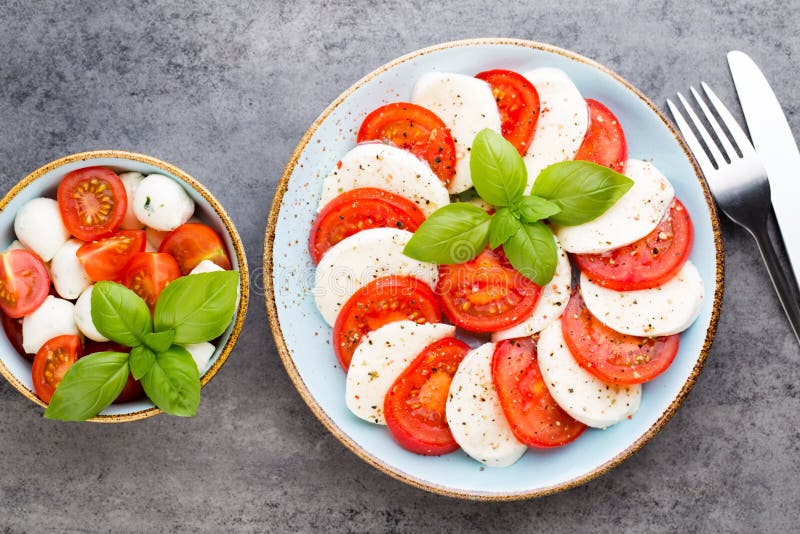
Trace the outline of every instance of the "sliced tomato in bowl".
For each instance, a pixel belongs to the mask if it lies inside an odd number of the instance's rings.
[[[433,171],[446,186],[455,175],[456,156],[455,145],[450,130],[435,113],[421,106],[404,102],[386,104],[372,111],[363,121],[357,135],[357,142],[379,141],[408,150],[421,159],[427,162]]]
[[[512,71],[499,69],[480,72],[475,77],[487,82],[491,87],[501,118],[501,133],[518,151],[521,155],[525,155],[533,139],[540,110],[540,102],[538,92],[532,83],[519,73]]]
[[[627,161],[627,145],[623,128],[614,114],[604,105],[593,99],[586,99],[589,116],[589,125],[582,143],[574,159],[593,162],[599,165],[608,167],[620,173],[624,173]]]
[[[495,332],[518,324],[530,316],[538,301],[542,288],[528,279],[512,267],[500,248],[494,250],[487,248],[475,258],[465,263],[440,266],[436,291],[443,312],[454,325],[473,332]]]
[[[168,283],[180,277],[181,273],[178,263],[171,255],[164,253],[141,252],[133,257],[128,264],[124,273],[122,283],[142,298],[148,305],[151,311],[154,310],[158,297]]]
[[[539,367],[536,345],[531,337],[501,341],[496,346],[492,362],[492,378],[504,413],[516,438],[530,447],[545,448],[561,446],[575,440],[587,427],[569,416],[556,402],[550,394]]]
[[[64,376],[71,367],[83,354],[83,345],[80,336],[74,335],[61,335],[48,340],[39,350],[34,359],[32,369],[32,378],[34,389],[41,400],[46,403],[50,402],[57,386],[59,385]]]
[[[60,182],[57,193],[58,205],[64,224],[71,234],[84,241],[94,241],[111,235],[118,229],[125,216],[128,200],[124,186],[118,175],[106,167],[88,167],[70,172]]]
[[[347,371],[355,349],[366,334],[388,323],[401,320],[412,320],[418,323],[436,323],[442,320],[436,296],[426,283],[416,278],[408,276],[389,276],[376,279],[358,290],[349,298],[338,315],[333,330],[333,343],[334,351],[342,366],[343,370]]]
[[[20,318],[33,312],[44,302],[50,291],[50,276],[45,265],[37,255],[27,250],[15,249],[0,254],[0,309],[11,318]]]
[[[2,323],[3,330],[10,343],[19,354],[30,361],[33,361],[35,354],[30,354],[25,352],[23,344],[22,325],[22,318],[13,318],[2,312],[0,312],[0,320]]]
[[[314,262],[318,263],[326,251],[340,241],[360,231],[379,227],[396,228],[414,232],[425,221],[425,215],[415,203],[399,195],[377,188],[357,188],[339,195],[327,204],[318,215],[311,229],[309,240],[309,251]]]
[[[169,254],[175,258],[179,266],[182,275],[188,275],[201,261],[208,260],[226,270],[230,270],[232,266],[223,241],[219,234],[209,226],[201,223],[185,223],[168,234],[161,243],[159,247],[159,252]]]
[[[584,369],[601,380],[609,383],[627,385],[637,384],[650,381],[668,369],[678,352],[680,340],[679,334],[654,338],[645,338],[619,333],[604,325],[600,320],[593,316],[585,304],[579,290],[573,292],[561,318],[563,335],[567,346],[578,364]]]
[[[628,291],[654,288],[664,284],[678,273],[688,259],[693,241],[693,226],[688,212],[679,200],[673,198],[673,202],[662,220],[652,232],[640,240],[629,245],[601,254],[578,254],[573,256],[579,268],[596,284],[618,291]]]
[[[470,349],[464,342],[455,338],[445,338],[426,347],[392,385],[384,400],[384,413],[387,425],[394,439],[405,449],[421,455],[442,455],[458,450],[458,445],[452,435],[446,419],[446,404],[452,379],[459,365]]]
[[[122,230],[111,236],[94,241],[85,243],[79,248],[76,254],[88,276],[94,281],[110,280],[115,281],[121,278],[128,263],[132,257],[146,249],[146,234],[144,230]]]

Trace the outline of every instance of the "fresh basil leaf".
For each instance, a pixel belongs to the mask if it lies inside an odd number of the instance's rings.
[[[184,345],[212,340],[222,334],[228,327],[235,311],[238,292],[239,271],[217,271],[181,277],[171,282],[161,293],[156,304],[154,315],[155,331],[174,330],[174,343]]]
[[[92,289],[91,302],[91,310],[92,320],[99,333],[113,341],[131,347],[139,345],[143,342],[146,335],[152,331],[152,322],[149,308],[143,299],[124,286],[114,282],[102,281],[96,283]]]
[[[534,183],[532,194],[550,200],[561,208],[560,212],[549,217],[551,222],[565,226],[572,226],[582,224],[599,217],[633,186],[632,180],[606,167],[584,161],[566,161],[550,165],[541,172]]]
[[[97,415],[117,398],[127,382],[129,371],[128,363],[129,355],[121,352],[99,352],[85,356],[74,363],[69,369],[56,389],[44,415],[48,419],[71,421],[84,421]]]
[[[186,349],[177,345],[174,345],[166,351],[156,354],[154,363],[148,372],[141,378],[141,383],[146,394],[155,405],[165,412],[175,416],[190,417],[195,415],[200,401],[200,378],[196,363]]]
[[[554,275],[558,259],[556,243],[551,230],[543,222],[523,223],[521,230],[512,235],[503,247],[506,256],[514,268],[529,279],[542,287],[551,281]]]
[[[524,194],[527,183],[527,170],[523,160],[516,148],[498,133],[490,129],[483,129],[474,138],[470,154],[470,168],[472,180],[475,188],[481,198],[496,206],[510,206]]]
[[[561,211],[561,208],[555,203],[540,197],[532,195],[522,197],[514,207],[518,210],[521,220],[524,222],[530,223],[549,218]]]
[[[135,380],[141,380],[150,370],[155,362],[156,357],[154,352],[146,346],[142,345],[133,348],[130,354],[130,370]]]
[[[466,262],[474,258],[485,249],[489,239],[489,229],[491,216],[479,207],[465,203],[457,203],[444,206],[435,211],[415,232],[405,247],[403,252],[407,256],[420,261],[439,264],[454,264]]]
[[[155,352],[159,352],[167,350],[172,345],[175,335],[175,331],[172,329],[161,331],[148,333],[144,339],[144,344]]]
[[[512,211],[508,208],[500,208],[492,217],[489,230],[489,246],[493,249],[498,247],[507,241],[511,235],[520,230],[521,224]]]

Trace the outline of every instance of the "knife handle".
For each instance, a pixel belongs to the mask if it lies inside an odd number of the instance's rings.
[[[765,224],[748,229],[755,239],[759,250],[777,294],[796,338],[800,343],[800,303],[795,297],[795,286],[787,276],[781,264],[773,242],[770,237],[765,219]]]

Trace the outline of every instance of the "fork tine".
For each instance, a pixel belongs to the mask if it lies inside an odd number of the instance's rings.
[[[678,97],[697,131],[698,131],[704,142],[710,155],[712,160],[716,162],[717,169],[726,163],[715,141],[696,114],[691,106],[681,93],[678,93]]]
[[[711,103],[731,134],[738,147],[740,152],[744,155],[755,154],[755,150],[749,139],[732,115],[713,91],[705,82],[701,82],[702,87]]]
[[[731,143],[728,136],[721,127],[719,123],[706,104],[705,101],[694,87],[690,87],[690,90],[695,100],[700,107],[702,112],[711,126],[722,146],[726,156],[729,161],[733,161],[734,159],[738,158],[738,154]]]
[[[708,177],[715,170],[712,163],[708,157],[701,144],[690,127],[687,122],[674,103],[669,99],[667,99],[667,104],[676,123],[690,149],[704,174]]]

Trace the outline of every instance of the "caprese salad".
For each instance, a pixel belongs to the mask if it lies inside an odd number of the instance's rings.
[[[530,447],[545,448],[566,445],[590,427],[602,429],[633,417],[640,404],[642,385],[667,370],[679,350],[679,334],[697,319],[704,297],[703,283],[689,258],[693,233],[691,218],[666,177],[650,162],[628,158],[625,132],[612,111],[596,100],[585,100],[565,71],[540,67],[525,73],[493,69],[474,76],[433,71],[418,79],[408,102],[389,103],[367,114],[357,133],[356,146],[344,155],[323,181],[318,213],[310,233],[309,251],[316,266],[314,296],[321,317],[331,326],[333,351],[346,375],[345,403],[354,416],[387,427],[399,445],[421,455],[442,455],[459,449],[487,466],[510,466]]]
[[[166,412],[189,416],[199,400],[199,380],[216,348],[212,342],[230,325],[237,295],[238,280],[221,237],[209,226],[193,218],[196,204],[180,184],[164,174],[118,173],[106,167],[87,167],[67,173],[59,184],[56,199],[41,197],[26,202],[17,212],[14,223],[15,240],[0,256],[0,306],[4,331],[19,355],[31,361],[32,383],[38,398],[49,404],[46,417],[77,420],[93,417],[109,404],[130,402],[147,396]]]

